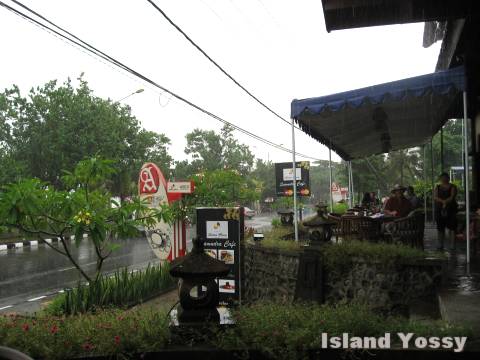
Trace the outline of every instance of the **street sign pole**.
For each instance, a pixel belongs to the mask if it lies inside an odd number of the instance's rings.
[[[296,165],[295,142],[295,133],[294,120],[292,117],[291,121],[292,137],[292,160],[293,182],[293,200],[294,204],[293,208],[294,214],[294,223],[295,241],[298,242],[298,234],[297,211],[297,190],[296,169]]]

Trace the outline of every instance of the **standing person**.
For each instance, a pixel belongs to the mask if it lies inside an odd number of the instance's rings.
[[[395,185],[391,191],[391,195],[385,203],[384,212],[387,215],[397,217],[405,217],[411,212],[412,208],[410,201],[405,198],[404,193],[406,188],[400,185]]]
[[[434,194],[435,208],[435,218],[437,226],[439,245],[438,249],[443,251],[445,239],[445,229],[448,228],[451,245],[451,249],[455,250],[455,233],[457,226],[457,220],[456,216],[458,208],[456,200],[457,192],[457,188],[454,184],[450,183],[450,178],[448,173],[442,173],[439,178],[440,183],[435,188]]]
[[[362,206],[368,208],[370,207],[372,202],[371,195],[369,192],[365,192],[361,203]]]
[[[418,197],[416,195],[413,186],[408,186],[406,190],[405,197],[410,201],[413,210],[419,208],[420,206],[420,201]]]

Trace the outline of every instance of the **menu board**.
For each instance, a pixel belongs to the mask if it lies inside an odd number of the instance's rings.
[[[275,163],[276,193],[277,197],[286,196],[286,197],[293,196],[293,182],[295,178],[296,184],[297,196],[304,196],[306,197],[311,195],[310,186],[310,178],[309,176],[310,162],[306,161],[296,162],[295,176],[291,162],[281,163]]]
[[[240,280],[240,241],[243,236],[244,216],[242,207],[235,207],[233,208],[197,208],[197,236],[205,240],[204,245],[205,251],[208,255],[225,263],[231,269],[227,276],[216,279],[219,289],[219,305],[232,306],[240,303],[241,295]]]

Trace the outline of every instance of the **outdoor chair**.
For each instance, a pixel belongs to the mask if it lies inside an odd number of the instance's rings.
[[[349,214],[341,216],[341,227],[342,239],[347,240],[352,240],[359,239],[361,235],[360,227],[361,229],[360,221],[361,217],[353,215],[347,215]]]
[[[425,220],[423,211],[415,210],[405,217],[393,220],[393,221],[385,225],[385,238],[393,242],[401,243],[413,247],[419,248],[423,250],[424,246],[423,238],[424,239]]]
[[[331,220],[334,224],[331,228],[332,232],[332,236],[335,237],[335,241],[338,242],[338,239],[343,237],[342,231],[341,220],[341,214],[329,213],[327,216],[329,220]]]

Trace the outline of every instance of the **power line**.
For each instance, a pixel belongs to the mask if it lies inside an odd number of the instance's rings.
[[[290,121],[286,119],[273,110],[247,89],[212,58],[187,34],[159,7],[153,0],[146,0],[173,26],[173,27],[185,37],[188,42],[189,42],[205,57],[226,76],[258,103],[281,120],[291,126]],[[295,126],[297,129],[301,130],[299,127]]]
[[[39,21],[34,19],[28,15],[8,5],[0,0],[0,5],[16,15],[35,24],[44,30],[55,34],[85,50],[101,58],[146,82],[151,85],[169,94],[182,102],[223,123],[230,126],[239,131],[255,139],[285,152],[292,153],[292,150],[284,147],[231,123],[185,98],[162,86],[145,76],[91,45],[70,32],[57,25],[42,15],[16,0],[10,0],[13,2],[61,31],[60,32]],[[319,159],[296,152],[298,156],[315,160]]]

